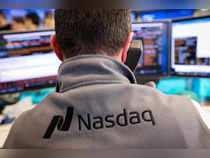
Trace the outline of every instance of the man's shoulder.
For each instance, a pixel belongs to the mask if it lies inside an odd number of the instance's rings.
[[[31,115],[32,117],[33,109],[29,110],[28,110],[24,112],[19,116],[17,117],[13,124],[11,131],[14,130],[15,130],[17,134],[20,129],[21,132],[24,127],[25,125],[26,127],[26,123],[30,121],[29,120]]]
[[[155,88],[151,87],[147,85],[133,84],[128,84],[126,88],[130,89],[132,91],[138,95],[141,96],[145,97],[148,96],[151,98],[160,98],[164,100],[165,100],[165,102],[173,100],[188,100],[189,103],[189,101],[187,97],[186,97],[175,95],[170,95],[166,94]]]

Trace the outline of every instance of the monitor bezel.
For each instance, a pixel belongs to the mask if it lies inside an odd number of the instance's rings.
[[[167,73],[165,74],[152,74],[136,75],[135,73],[135,76],[137,80],[137,81],[141,81],[141,82],[145,80],[145,81],[150,80],[157,80],[167,78],[169,77],[171,61],[170,62],[171,56],[170,57],[171,53],[171,38],[172,40],[171,35],[171,20],[167,19],[168,20],[162,20],[152,21],[136,22],[132,22],[132,26],[134,24],[144,24],[161,23],[166,24],[167,28],[167,35],[168,43],[167,41],[168,51],[168,58]]]
[[[210,15],[206,15],[204,16],[198,16],[190,17],[180,18],[172,19],[171,22],[171,41],[170,56],[172,56],[172,49],[173,43],[172,45],[173,38],[172,40],[173,36],[172,35],[173,31],[172,33],[173,29],[173,23],[178,22],[194,20],[201,19],[210,18]],[[170,58],[170,66],[169,75],[170,77],[183,78],[210,78],[210,73],[209,71],[209,76],[205,76],[197,74],[195,75],[186,74],[182,74],[172,73],[172,61],[171,61],[172,59]]]
[[[10,94],[17,93],[26,92],[39,90],[47,88],[54,88],[56,87],[56,83],[51,83],[53,84],[48,84],[42,85],[31,87],[25,87],[25,89],[23,90],[19,90],[10,92],[6,91],[8,92],[0,92],[0,95]],[[7,35],[17,34],[32,33],[46,32],[55,31],[54,29],[42,29],[40,30],[23,31],[3,31],[0,33],[0,37]],[[57,76],[58,75],[54,76],[57,77]],[[53,75],[52,77],[54,77]],[[19,79],[18,81],[20,81]]]

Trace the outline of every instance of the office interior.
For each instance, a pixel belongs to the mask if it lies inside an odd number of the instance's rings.
[[[196,101],[207,111],[209,111],[209,118],[210,116],[210,70],[208,74],[205,70],[200,73],[188,73],[184,75],[180,73],[168,75],[168,66],[164,71],[161,67],[161,72],[156,72],[157,74],[147,77],[147,73],[155,72],[157,67],[153,62],[152,51],[145,56],[144,61],[151,64],[148,71],[148,69],[143,70],[140,64],[137,67],[136,73],[139,83],[143,84],[149,81],[155,81],[157,89],[166,94],[172,94],[176,95],[187,96]],[[1,148],[15,119],[23,112],[32,108],[46,97],[50,93],[55,92],[55,76],[48,77],[48,85],[45,86],[41,79],[36,78],[37,83],[39,80],[42,85],[35,86],[36,84],[32,85],[37,88],[30,87],[21,89],[15,88],[9,90],[5,90],[6,84],[4,80],[4,75],[8,75],[8,77],[13,77],[10,71],[10,74],[2,73],[4,67],[0,65],[0,76],[0,148]],[[0,48],[4,45],[2,41],[8,36],[8,40],[13,37],[14,33],[16,38],[19,36],[23,37],[20,32],[31,32],[40,30],[41,34],[46,34],[49,38],[49,35],[53,34],[54,24],[53,18],[54,10],[50,9],[4,9],[0,11]],[[210,9],[182,9],[180,10],[147,10],[143,11],[133,10],[131,14],[132,22],[137,24],[142,24],[141,27],[145,29],[148,24],[154,25],[161,24],[161,28],[165,26],[170,28],[174,19],[176,24],[180,21],[175,19],[191,18],[194,17],[205,17],[210,19]],[[161,36],[163,41],[155,41],[158,42],[167,42],[164,46],[168,48],[164,53],[161,62],[167,61],[169,66],[171,58],[167,56],[171,48],[169,42],[173,32],[170,30],[169,32],[165,33],[166,37]],[[186,40],[189,45],[190,51],[199,49],[191,46],[192,43],[198,42],[194,37],[190,37],[190,39],[184,39],[176,38],[177,45],[185,40]],[[206,58],[203,57],[196,60],[196,64],[200,63],[201,66],[210,64],[210,51]],[[188,54],[188,58],[181,64],[191,65],[195,64]],[[5,51],[0,50],[0,64],[2,59],[6,59]],[[30,16],[36,20],[35,25],[33,25],[29,22]],[[181,51],[187,47],[180,44],[179,50]],[[54,69],[58,68],[60,63],[56,60],[57,67]],[[7,51],[11,51],[12,47],[8,47]],[[163,51],[164,47],[158,50]],[[178,62],[182,60],[177,58]],[[48,45],[43,49],[47,49]],[[29,84],[33,81],[33,77],[32,79]],[[171,24],[164,24],[169,22]],[[53,58],[55,56],[49,56]],[[49,31],[42,31],[47,30]]]

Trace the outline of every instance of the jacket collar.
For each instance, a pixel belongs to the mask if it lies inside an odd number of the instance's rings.
[[[80,55],[82,56],[77,56],[66,60],[62,63],[59,69],[57,79],[57,92],[61,92],[82,86],[93,84],[108,83],[130,83],[134,84],[137,83],[134,75],[128,67],[121,63],[108,56],[94,55]]]

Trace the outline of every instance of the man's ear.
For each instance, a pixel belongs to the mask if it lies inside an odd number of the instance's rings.
[[[51,46],[53,47],[54,51],[58,58],[62,61],[64,61],[64,57],[62,53],[56,40],[56,35],[52,35],[50,40],[51,42]]]
[[[121,60],[124,64],[126,62],[128,50],[129,50],[133,36],[133,32],[130,32],[128,36],[127,40],[123,48],[122,53]]]

